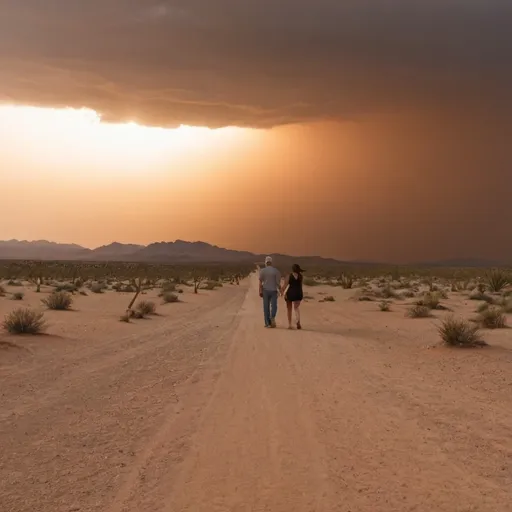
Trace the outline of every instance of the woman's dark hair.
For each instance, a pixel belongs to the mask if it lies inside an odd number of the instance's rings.
[[[293,272],[298,274],[301,275],[305,272],[298,264],[293,264],[292,269]]]

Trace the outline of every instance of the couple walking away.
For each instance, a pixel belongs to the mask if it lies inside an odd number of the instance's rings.
[[[291,274],[289,276],[287,282],[282,283],[281,275],[278,269],[273,266],[273,262],[271,257],[267,256],[265,260],[265,267],[260,270],[259,281],[259,293],[263,300],[265,327],[275,328],[278,303],[278,294],[284,297],[287,306],[288,328],[293,330],[292,323],[292,309],[295,309],[295,317],[297,329],[301,329],[300,312],[300,306],[303,299],[303,294],[302,283],[304,270],[297,264],[293,265]]]

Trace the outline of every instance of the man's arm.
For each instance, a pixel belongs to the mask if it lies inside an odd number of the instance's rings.
[[[260,269],[259,278],[259,294],[261,298],[263,295],[263,285],[262,272]]]

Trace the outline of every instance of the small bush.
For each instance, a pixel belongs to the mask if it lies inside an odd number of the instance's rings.
[[[88,296],[87,292],[84,290],[80,290],[80,295],[84,296]]]
[[[4,287],[0,285],[0,297],[1,297],[5,296],[6,292],[6,291]]]
[[[66,292],[73,293],[78,290],[77,289],[75,285],[70,283],[59,283],[55,285],[55,292],[61,292],[65,291]]]
[[[484,301],[490,304],[494,304],[494,298],[480,291],[475,291],[477,292],[472,293],[469,298],[471,300]]]
[[[381,297],[385,299],[390,299],[392,298],[397,299],[401,298],[399,294],[390,286],[386,284],[378,294]]]
[[[154,302],[142,300],[138,303],[137,308],[136,308],[139,313],[143,315],[143,317],[150,315],[154,315],[156,312],[156,306]]]
[[[358,298],[358,301],[365,302],[370,302],[375,300],[371,297],[367,295],[363,295]]]
[[[506,318],[501,309],[494,307],[489,307],[479,313],[478,321],[482,327],[490,329],[502,328],[506,328]]]
[[[340,286],[344,289],[352,289],[355,280],[353,276],[345,274],[343,274],[339,280]]]
[[[413,298],[415,295],[415,293],[411,290],[405,290],[402,294],[404,298]]]
[[[44,320],[44,316],[42,312],[37,312],[33,310],[24,308],[20,308],[13,311],[6,316],[3,322],[3,328],[10,333],[15,334],[38,334],[45,330],[46,324]]]
[[[208,282],[204,284],[203,288],[210,291],[214,290],[221,284],[216,281],[208,281]]]
[[[426,318],[431,316],[431,308],[428,307],[424,305],[420,305],[418,304],[408,309],[406,315],[411,318]]]
[[[444,343],[451,346],[470,347],[485,346],[486,344],[481,338],[478,326],[472,325],[467,321],[450,316],[444,320],[438,330],[440,336]]]
[[[511,284],[510,274],[503,270],[498,269],[494,269],[486,274],[485,279],[485,283],[489,291],[494,293],[498,293]]]
[[[309,277],[303,279],[303,285],[311,287],[320,285],[321,284],[314,279]]]
[[[332,296],[325,296],[322,301],[325,302],[334,302],[335,300],[336,299]]]
[[[7,282],[8,286],[16,287],[20,287],[24,285],[19,281],[15,280],[13,280],[12,279]]]
[[[13,293],[11,297],[12,300],[20,301],[23,300],[24,296],[24,293],[20,292],[15,292],[17,293]]]
[[[163,299],[164,303],[172,303],[179,302],[179,298],[177,294],[175,293],[166,293],[163,295]]]
[[[130,285],[126,285],[119,290],[122,292],[129,293],[133,293],[135,292],[135,288],[134,287]]]
[[[55,310],[70,310],[73,300],[70,294],[61,290],[60,292],[54,292],[46,298],[41,301],[48,309]]]
[[[103,285],[98,283],[93,283],[90,288],[91,292],[96,294],[100,294],[104,293],[104,287]]]
[[[435,309],[440,309],[440,301],[438,293],[428,292],[423,297],[423,298],[417,301],[416,305],[420,306],[424,306],[430,309],[436,310]]]
[[[385,301],[380,302],[379,307],[380,311],[387,312],[391,311],[390,302],[385,300]]]

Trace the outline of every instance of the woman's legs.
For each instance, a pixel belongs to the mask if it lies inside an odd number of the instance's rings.
[[[301,303],[300,301],[296,301],[295,303],[294,301],[295,316],[296,322],[299,329],[301,328],[300,313],[300,307]]]
[[[292,326],[292,309],[293,303],[288,301],[286,302],[287,308],[287,313],[289,328],[293,327]]]

